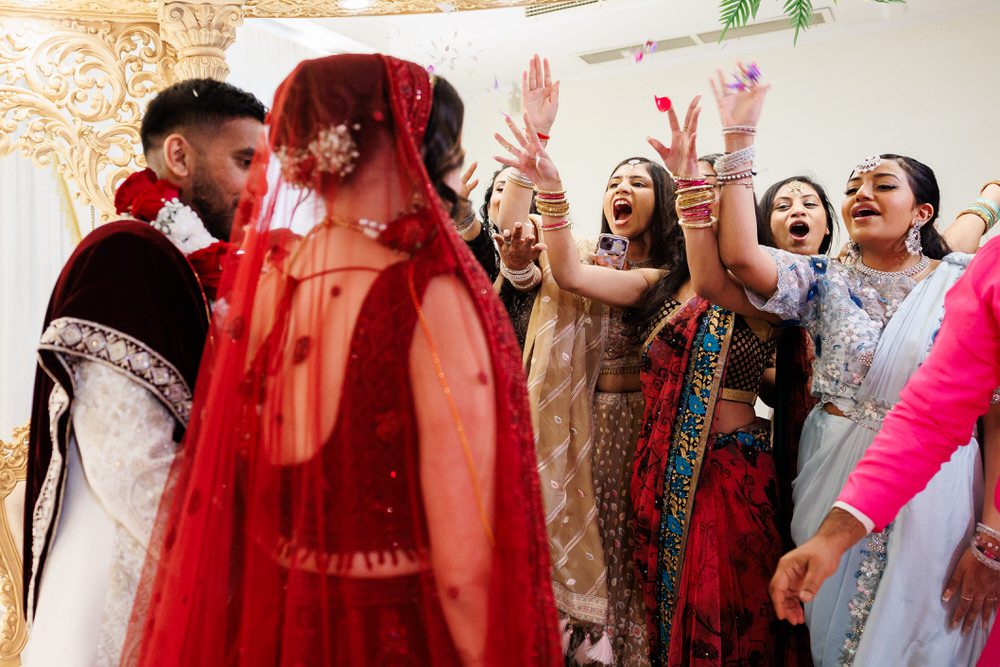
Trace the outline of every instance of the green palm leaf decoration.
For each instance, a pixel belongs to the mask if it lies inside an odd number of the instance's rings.
[[[720,0],[720,22],[723,28],[719,39],[720,43],[732,29],[740,28],[745,26],[756,17],[762,0]],[[783,0],[783,12],[788,16],[795,30],[793,41],[796,45],[800,32],[809,28],[811,24],[813,12],[812,0]],[[907,0],[871,0],[880,4],[903,3]]]

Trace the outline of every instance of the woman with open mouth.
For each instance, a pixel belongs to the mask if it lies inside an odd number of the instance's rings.
[[[752,321],[694,295],[683,234],[674,217],[666,228],[665,259],[626,272],[581,263],[570,232],[569,208],[556,167],[537,138],[530,118],[525,117],[525,132],[509,121],[514,142],[500,141],[511,157],[499,161],[514,166],[534,182],[539,194],[560,204],[539,205],[549,265],[561,288],[613,308],[635,307],[627,316],[639,334],[642,369],[639,377],[646,405],[627,497],[637,520],[633,547],[637,581],[635,596],[643,599],[652,664],[782,664],[767,589],[767,577],[781,555],[782,543],[774,518],[774,466],[770,454],[769,424],[756,418],[753,407],[767,360],[774,354],[768,321]],[[663,168],[641,162],[623,165],[613,174],[605,200],[608,230],[631,235],[633,247],[643,237],[636,216],[644,207],[634,190],[643,190],[642,175],[660,173]],[[715,193],[698,195],[709,211],[717,197]],[[729,292],[742,295],[741,287],[731,280]],[[715,250],[715,262],[719,275],[726,275]],[[698,166],[708,176],[712,166],[707,162]]]
[[[499,235],[502,283],[498,283],[501,297],[515,288],[527,303],[523,347],[538,460],[554,566],[553,585],[562,622],[564,649],[569,664],[649,665],[642,601],[638,594],[632,551],[634,521],[628,500],[633,458],[645,404],[639,381],[641,354],[621,308],[611,308],[596,299],[582,298],[556,281],[562,268],[551,263],[549,253],[537,255],[549,233],[542,224],[545,212],[562,205],[544,193],[536,193],[529,173],[509,166],[500,173],[505,180],[496,215],[503,233]],[[643,158],[632,158],[615,165],[606,187],[602,209],[602,231],[629,238],[623,270],[599,269],[612,275],[653,271],[647,267],[665,265],[678,256],[667,232],[676,231],[672,184],[664,169]],[[538,97],[554,97],[547,65],[537,58],[532,60],[522,95],[538,141],[543,142],[554,119],[554,105],[537,104]],[[593,240],[567,238],[573,264],[590,267],[595,248]],[[543,217],[528,216],[533,200]],[[537,281],[530,277],[537,264]]]
[[[823,187],[807,176],[799,175],[783,179],[770,186],[761,199],[759,206],[760,214],[766,221],[774,246],[781,249],[803,255],[826,254],[831,246],[836,219],[836,212]]]
[[[907,380],[927,354],[943,314],[943,296],[962,274],[970,257],[951,250],[974,252],[987,226],[978,214],[961,214],[942,236],[934,226],[941,200],[933,170],[913,158],[888,153],[867,158],[850,173],[841,210],[851,239],[842,257],[807,256],[758,245],[752,193],[754,138],[767,87],[757,76],[740,86],[713,83],[724,128],[739,128],[725,133],[727,167],[717,176],[732,186],[724,188],[717,245],[723,263],[745,286],[748,300],[763,311],[806,327],[815,341],[812,392],[820,400],[804,423],[793,495],[792,538],[800,545],[814,534],[836,499],[848,475],[871,442]],[[776,583],[788,596],[774,596],[779,617],[809,625],[813,659],[816,665],[969,665],[975,662],[987,637],[987,616],[958,630],[953,614],[959,602],[944,594],[949,579],[994,578],[999,574],[966,555],[956,562],[972,536],[980,506],[983,469],[974,437],[946,463],[925,490],[910,502],[892,523],[853,546],[818,591],[802,592],[805,609],[799,607],[800,590]],[[1000,186],[990,185],[983,193],[994,206],[1000,204]],[[986,466],[996,466],[996,452],[986,451]]]
[[[633,556],[635,520],[628,500],[634,456],[645,404],[640,382],[642,357],[638,341],[623,313],[628,303],[608,305],[566,286],[565,272],[547,253],[538,258],[544,275],[533,305],[524,347],[530,399],[537,416],[537,446],[547,506],[565,508],[551,515],[553,554],[557,567],[554,585],[564,621],[564,645],[571,664],[650,665],[645,620]],[[602,231],[629,238],[624,270],[589,266],[595,247],[590,239],[568,240],[573,263],[614,275],[644,271],[677,261],[678,255],[671,234],[676,235],[672,185],[666,170],[644,158],[630,158],[616,165],[607,183],[602,210]],[[525,216],[533,191],[507,183],[501,219],[513,211]],[[545,228],[532,222],[524,240],[511,239],[514,247],[549,238]],[[588,528],[597,528],[601,552],[595,553],[587,547]],[[550,445],[560,451],[567,429],[575,446],[554,458],[549,455]],[[573,386],[589,388],[574,399]],[[551,397],[565,395],[569,408]],[[589,447],[583,436],[591,433]]]

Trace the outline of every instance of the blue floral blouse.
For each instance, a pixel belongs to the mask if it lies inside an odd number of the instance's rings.
[[[804,256],[772,248],[764,248],[774,259],[778,267],[778,285],[774,294],[765,298],[747,288],[747,296],[754,306],[805,327],[813,337],[816,355],[813,366],[812,393],[824,403],[831,402],[847,413],[854,405],[856,393],[870,368],[876,347],[886,324],[916,284],[913,280],[895,275],[882,278],[862,273],[854,265],[824,256]]]

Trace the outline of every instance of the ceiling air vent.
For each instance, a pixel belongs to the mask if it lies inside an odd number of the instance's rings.
[[[635,52],[645,48],[645,44],[636,44],[617,48],[581,54],[579,57],[589,64],[594,65],[632,57]],[[655,53],[698,45],[702,43],[690,36],[684,36],[675,38],[660,40],[655,43]]]
[[[718,42],[722,29],[712,31],[658,40],[652,49],[643,44],[635,44],[580,54],[579,57],[588,64],[595,65],[633,58],[638,51],[645,51],[648,57],[674,50]],[[756,23],[740,28],[730,30],[726,36],[727,40],[785,31],[791,31],[793,27],[788,18],[782,17]],[[833,23],[833,16],[829,8],[814,9],[811,26]]]
[[[563,0],[556,2],[530,4],[525,9],[525,16],[529,18],[545,15],[550,13],[572,9],[589,5],[597,4],[602,0]]]
[[[793,26],[787,16],[775,19],[768,20],[729,30],[725,39],[733,39],[777,32],[793,30]],[[823,25],[832,21],[832,15],[827,7],[819,10],[814,10],[812,14],[811,27]],[[721,29],[708,32],[700,33],[696,36],[704,43],[716,43],[722,33]]]

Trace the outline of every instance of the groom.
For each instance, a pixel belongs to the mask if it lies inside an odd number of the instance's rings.
[[[125,180],[116,196],[116,208],[132,218],[101,226],[83,239],[66,264],[52,292],[40,342],[32,411],[24,524],[24,602],[30,640],[21,659],[26,666],[118,665],[132,605],[164,483],[189,419],[194,384],[208,328],[208,299],[226,249],[236,208],[255,150],[262,137],[265,108],[256,97],[230,85],[212,80],[188,80],[162,91],[148,107],[140,130],[148,169]]]

